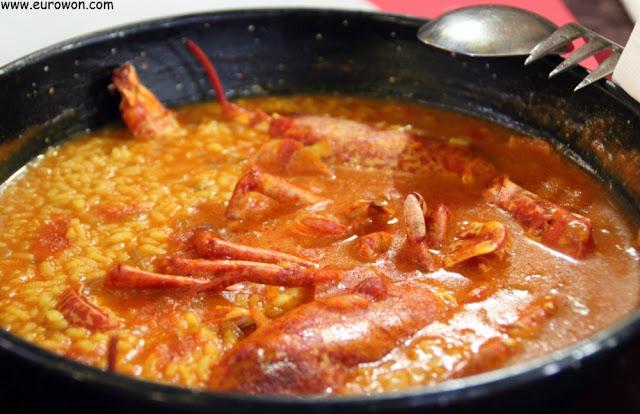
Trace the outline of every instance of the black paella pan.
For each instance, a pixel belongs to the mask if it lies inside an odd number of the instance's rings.
[[[118,97],[108,91],[112,69],[127,60],[147,64],[140,77],[168,106],[214,99],[200,67],[183,43],[183,38],[193,39],[214,59],[230,97],[265,94],[335,93],[394,98],[448,108],[495,121],[520,131],[561,143],[573,157],[595,173],[637,220],[640,209],[640,165],[637,161],[640,136],[640,105],[611,83],[602,83],[573,94],[572,87],[586,74],[579,67],[551,81],[546,76],[560,58],[550,57],[525,69],[522,58],[467,58],[427,47],[416,40],[416,31],[424,20],[387,14],[313,10],[261,10],[192,15],[142,23],[94,34],[46,49],[0,68],[0,139],[2,144],[0,172],[3,182],[46,147],[89,129],[100,127],[118,118]],[[423,412],[548,411],[573,401],[592,381],[640,333],[640,308],[616,325],[565,350],[523,364],[472,377],[403,392],[359,397],[295,397],[250,396],[196,391],[146,382],[95,369],[55,356],[0,330],[1,394],[7,412],[44,412],[80,408],[102,411],[275,412],[322,412],[419,411]]]

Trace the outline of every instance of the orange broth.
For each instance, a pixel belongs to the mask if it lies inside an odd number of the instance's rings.
[[[323,114],[353,120],[386,130],[399,130],[469,148],[487,159],[495,168],[493,175],[506,174],[518,185],[591,220],[596,251],[584,258],[574,259],[532,240],[510,214],[482,198],[488,179],[463,184],[459,178],[439,172],[412,174],[384,169],[367,169],[354,164],[330,165],[331,176],[284,174],[287,181],[331,201],[321,205],[296,207],[262,199],[252,219],[231,222],[224,214],[234,187],[261,146],[272,138],[266,132],[224,120],[218,104],[195,105],[176,110],[186,135],[135,142],[124,128],[99,130],[49,149],[3,187],[0,200],[0,326],[50,351],[101,368],[153,381],[203,389],[211,387],[214,368],[248,337],[261,334],[260,327],[286,316],[305,303],[350,290],[349,281],[325,283],[314,288],[290,288],[243,282],[215,294],[178,289],[168,290],[120,290],[103,287],[105,276],[120,263],[155,272],[166,257],[177,254],[194,255],[189,240],[195,228],[208,228],[224,239],[245,245],[289,253],[329,269],[372,272],[389,284],[410,280],[427,286],[439,303],[438,319],[401,342],[381,359],[348,367],[343,383],[327,386],[327,393],[361,393],[382,392],[429,384],[520,362],[560,349],[610,326],[639,305],[640,282],[634,230],[622,211],[595,178],[560,155],[548,143],[469,116],[399,102],[348,97],[299,96],[246,99],[237,104],[279,114]],[[511,243],[504,257],[470,262],[429,272],[419,267],[407,244],[402,202],[409,192],[420,192],[429,207],[445,202],[452,214],[446,237],[451,241],[470,222],[498,221],[506,227]],[[291,223],[301,212],[336,217],[361,199],[383,202],[392,213],[382,226],[393,237],[389,248],[373,260],[365,260],[356,253],[359,234],[332,240],[302,236],[291,229]],[[69,321],[58,305],[63,293],[80,282],[84,296],[119,321],[119,327],[95,330]],[[537,303],[543,310],[532,325],[518,330],[523,318]],[[483,352],[499,340],[500,356]],[[249,321],[233,316],[252,309]],[[116,362],[108,368],[109,356]]]

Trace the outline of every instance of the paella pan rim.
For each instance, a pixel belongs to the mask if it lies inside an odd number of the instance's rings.
[[[391,410],[414,407],[444,407],[504,394],[516,389],[529,387],[564,373],[578,372],[590,360],[615,356],[622,345],[638,335],[640,328],[640,308],[636,310],[622,321],[574,345],[543,357],[498,370],[470,377],[447,381],[437,385],[415,388],[406,391],[374,395],[326,397],[322,396],[286,397],[276,396],[256,396],[193,390],[144,381],[96,369],[55,355],[22,340],[4,331],[0,331],[0,350],[50,372],[64,376],[74,382],[103,388],[102,392],[114,395],[125,394],[137,399],[189,410],[204,410],[216,403],[240,404],[241,409],[249,410],[253,407],[264,408],[287,408],[312,407],[342,411],[354,409],[369,411]],[[0,85],[12,76],[20,75],[30,68],[43,66],[52,59],[79,49],[100,48],[115,42],[119,44],[128,38],[156,31],[180,32],[185,28],[197,28],[196,32],[206,37],[206,31],[216,24],[243,24],[253,19],[282,20],[315,17],[343,22],[343,26],[360,21],[374,22],[388,28],[389,37],[393,38],[396,30],[415,31],[425,20],[412,17],[371,12],[312,9],[266,9],[262,10],[231,11],[189,15],[153,20],[103,31],[77,38],[52,46],[10,63],[0,69]],[[594,95],[628,109],[628,117],[640,116],[639,105],[614,84],[607,81],[591,87]],[[527,70],[538,71],[542,77],[558,60],[551,57],[543,60],[542,67]],[[571,81],[581,79],[586,73],[584,69],[574,67],[567,76]],[[103,55],[93,58],[92,65],[104,64],[110,69],[111,61],[101,61]],[[456,108],[462,111],[473,112],[473,108]],[[572,99],[569,92],[561,99]]]

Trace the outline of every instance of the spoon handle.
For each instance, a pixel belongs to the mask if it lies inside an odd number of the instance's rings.
[[[612,80],[621,87],[631,96],[636,100],[640,102],[640,77],[638,74],[640,71],[640,22],[637,22],[623,51],[612,75]]]

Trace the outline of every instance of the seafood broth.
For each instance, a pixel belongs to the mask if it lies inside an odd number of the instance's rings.
[[[352,394],[382,392],[435,383],[520,362],[560,349],[611,325],[638,306],[640,284],[635,229],[595,178],[559,155],[550,144],[468,116],[394,101],[332,96],[245,98],[237,107],[270,114],[270,125],[225,112],[225,104],[209,103],[181,108],[173,112],[178,130],[148,139],[134,139],[128,129],[115,127],[97,131],[49,149],[3,186],[0,201],[0,325],[6,330],[52,352],[103,369],[144,379],[199,389],[285,394]]]

